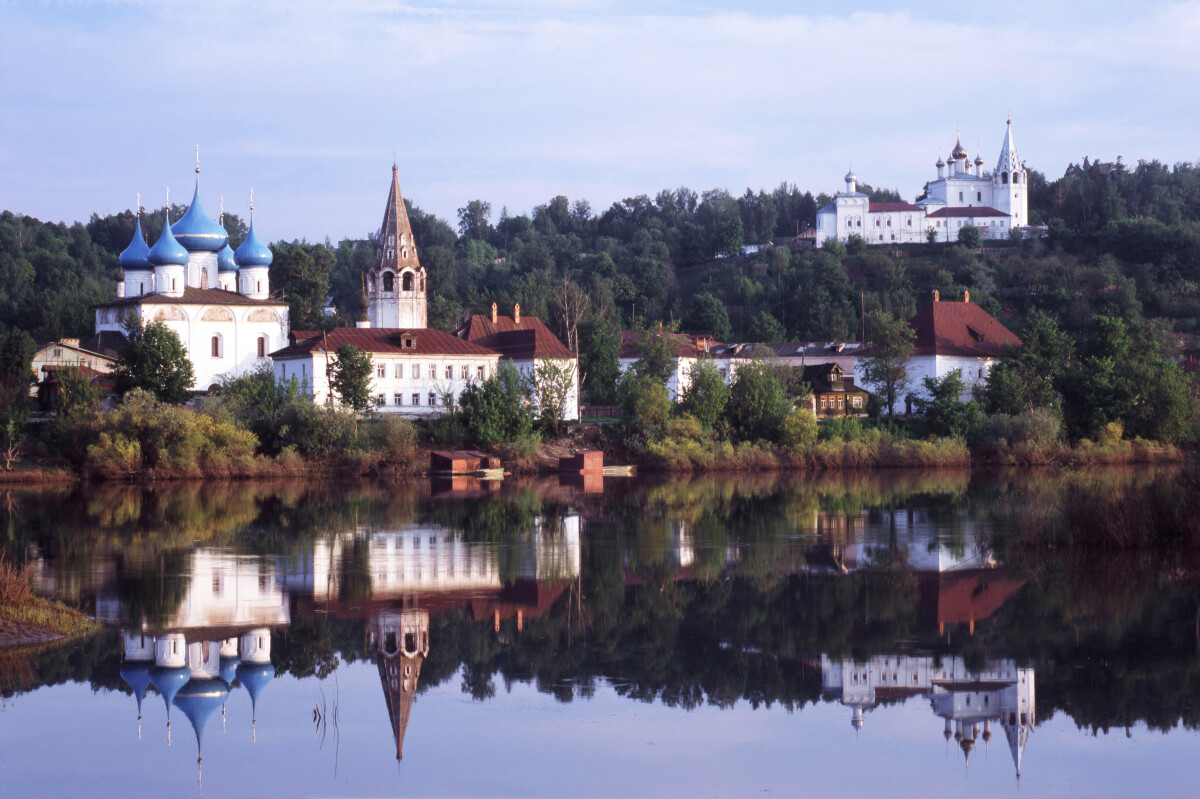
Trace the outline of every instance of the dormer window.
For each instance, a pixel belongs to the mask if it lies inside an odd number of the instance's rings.
[[[410,334],[406,334],[401,337],[402,349],[415,349],[416,343],[415,337]]]
[[[968,325],[967,330],[969,334],[975,341],[980,342],[984,340],[984,336],[980,333]]]

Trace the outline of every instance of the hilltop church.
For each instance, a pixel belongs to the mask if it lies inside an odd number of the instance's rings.
[[[1015,147],[1009,119],[996,167],[990,175],[985,174],[981,154],[972,161],[959,136],[947,162],[939,155],[936,165],[937,177],[926,184],[923,196],[915,202],[871,202],[867,194],[857,191],[857,178],[852,169],[845,177],[846,190],[835,195],[832,201],[817,211],[815,246],[820,247],[829,239],[845,241],[856,234],[872,245],[926,242],[931,230],[936,241],[955,241],[961,229],[967,225],[978,227],[984,239],[1007,239],[1011,230],[1028,225],[1028,172]]]

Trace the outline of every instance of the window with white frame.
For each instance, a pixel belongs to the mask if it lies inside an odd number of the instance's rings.
[[[378,378],[386,378],[387,374],[386,363],[381,362],[376,365],[376,374]]]
[[[399,406],[403,404],[403,395],[400,393],[393,393],[393,404]]]
[[[445,379],[449,380],[453,379],[453,365],[446,365],[444,375],[445,373]]]
[[[469,366],[463,364],[460,371],[461,379],[465,380],[469,379]]]
[[[411,396],[411,404],[414,406],[420,406],[420,394],[415,392]]]
[[[403,362],[397,362],[395,365],[394,374],[395,378],[399,379],[403,378],[404,366]]]
[[[432,407],[437,405],[437,396],[435,392],[428,392],[428,405]]]
[[[477,378],[480,380],[486,380],[486,366],[480,364],[477,368]]]

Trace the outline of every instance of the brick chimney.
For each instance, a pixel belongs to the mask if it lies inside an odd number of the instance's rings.
[[[498,308],[497,303],[493,302],[491,306],[491,320],[492,324],[496,324],[498,321]]]
[[[519,303],[515,303],[513,310],[513,317],[515,325],[520,325],[520,307]]]
[[[966,303],[970,303],[969,291],[965,290],[962,293],[962,302]]]
[[[932,291],[932,302],[936,303],[939,302],[940,296],[940,292],[936,289]]]

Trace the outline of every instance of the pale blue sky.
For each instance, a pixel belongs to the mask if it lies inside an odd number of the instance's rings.
[[[260,230],[268,239],[360,237],[378,228],[395,150],[406,197],[453,223],[457,207],[476,197],[521,213],[561,192],[601,210],[617,199],[676,186],[769,189],[784,180],[816,192],[837,190],[850,160],[861,180],[915,196],[960,127],[965,144],[992,168],[1010,114],[1019,151],[1030,166],[1053,176],[1083,157],[1196,161],[1200,2],[1142,3],[1093,2],[913,3],[906,11],[884,2],[849,4],[674,2],[449,2],[377,0],[26,2],[0,1],[0,207],[58,221],[129,208],[140,190],[147,205],[158,206],[168,184],[179,202],[190,200],[193,147],[202,146],[202,197],[212,213],[223,195],[228,207],[244,215],[253,186]]]

